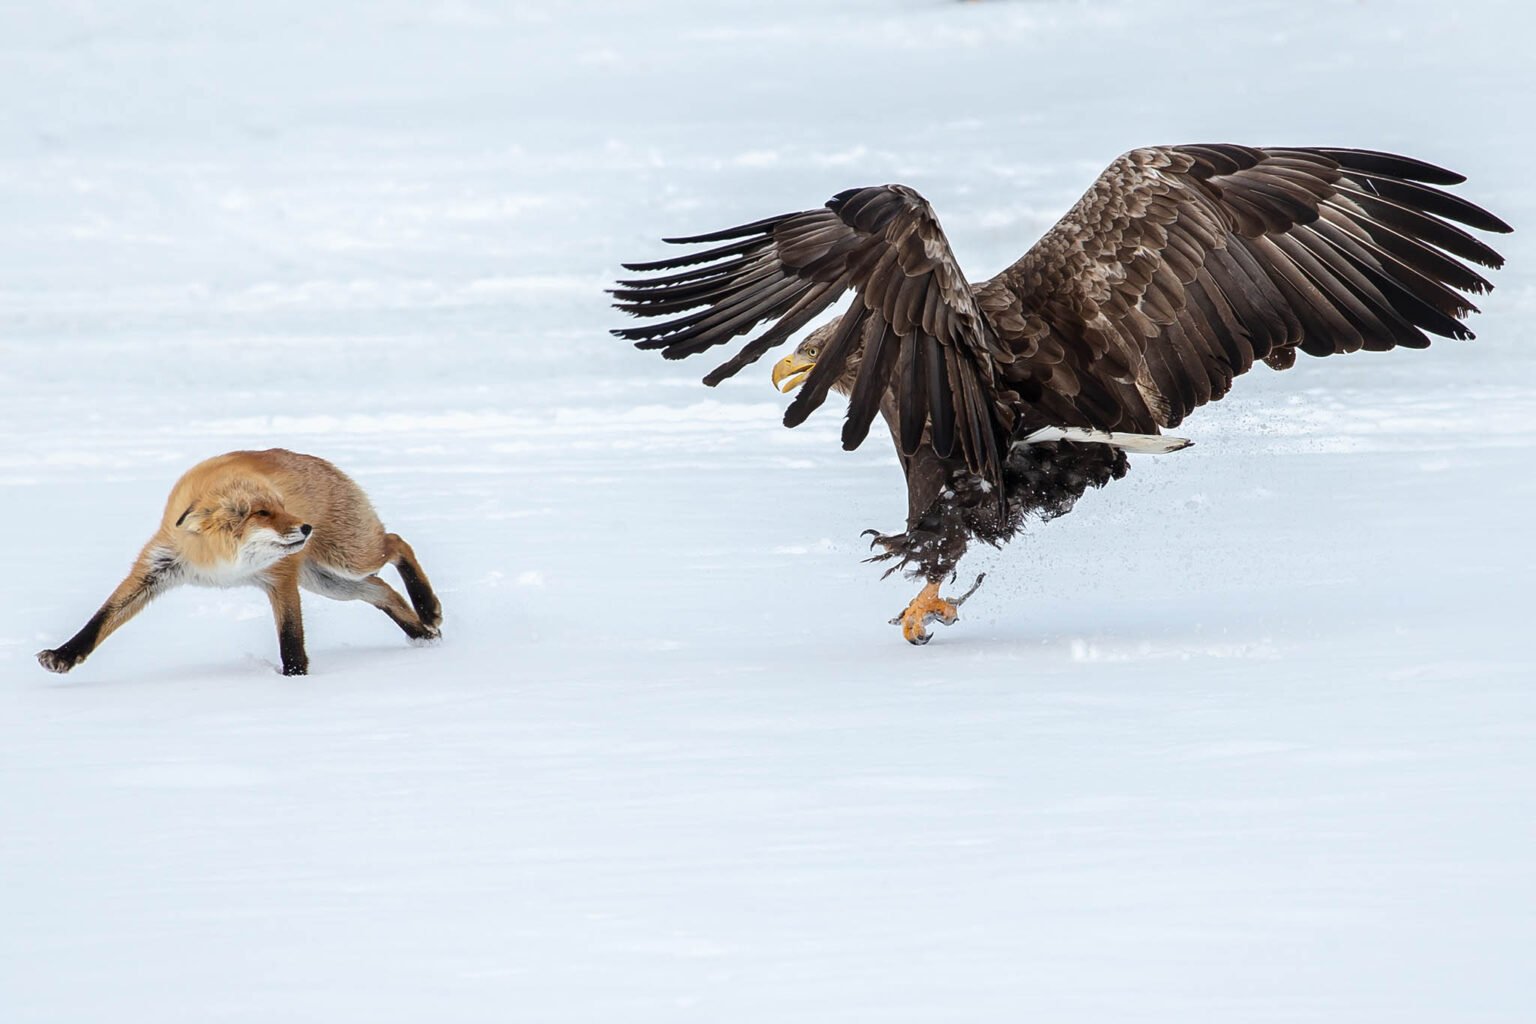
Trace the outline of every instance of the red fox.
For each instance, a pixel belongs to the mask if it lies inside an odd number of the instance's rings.
[[[185,473],[172,490],[158,531],[143,549],[129,575],[76,635],[59,647],[36,655],[42,667],[63,674],[85,660],[109,635],[141,611],[155,596],[182,584],[222,587],[254,585],[266,591],[276,620],[283,674],[307,674],[299,587],[338,600],[364,600],[382,610],[413,640],[440,637],[441,607],[410,546],[396,534],[386,532],[362,489],[333,465],[321,458],[280,449],[232,452],[206,460]],[[412,605],[376,574],[387,563],[396,566]]]

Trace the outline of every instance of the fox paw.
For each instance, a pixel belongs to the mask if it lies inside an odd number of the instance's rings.
[[[51,672],[62,674],[67,673],[74,667],[84,660],[83,656],[76,655],[63,649],[47,649],[37,653],[36,657],[41,666]]]

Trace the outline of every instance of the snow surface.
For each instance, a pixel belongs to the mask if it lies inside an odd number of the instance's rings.
[[[977,278],[1015,259],[1117,152],[1141,143],[1219,140],[1382,147],[1449,163],[1471,176],[1464,195],[1530,227],[1535,18],[1522,3],[858,2],[193,3],[77,1],[0,7],[0,426],[0,607],[0,1021],[20,1022],[661,1021],[1526,1022],[1536,1001],[1536,659],[1532,659],[1536,260],[1528,235],[1512,235],[1475,343],[1258,370],[1179,430],[1199,442],[1084,500],[1074,514],[963,567],[991,574],[958,623],[917,651],[885,623],[914,590],[861,564],[860,529],[899,527],[905,502],[890,448],[839,451],[835,411],[786,432],[764,363],[714,392],[696,383],[712,363],[669,364],[615,341],[603,289],[622,260],[660,256],[658,239],[812,206],[845,187],[899,179],[924,191]],[[311,677],[282,678],[266,601],[254,591],[178,591],[147,611],[68,678],[44,674],[31,655],[70,636],[122,575],[180,470],[211,453],[271,444],[324,454],[354,474],[418,553],[444,598],[446,641],[414,649],[372,608],[306,599]]]

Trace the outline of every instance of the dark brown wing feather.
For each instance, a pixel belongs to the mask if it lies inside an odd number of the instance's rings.
[[[774,217],[712,234],[667,240],[683,244],[728,243],[667,260],[625,266],[643,273],[681,271],[623,281],[613,292],[617,307],[640,317],[683,316],[612,332],[644,349],[659,349],[666,358],[683,358],[749,334],[765,321],[773,324],[703,379],[714,386],[781,343],[852,288],[859,295],[838,326],[784,420],[796,426],[821,404],[830,386],[844,374],[852,357],[862,352],[843,434],[846,449],[861,444],[888,390],[896,401],[900,447],[909,456],[926,440],[942,457],[961,456],[969,469],[996,483],[1000,477],[998,405],[995,389],[995,359],[1008,357],[993,336],[927,202],[910,187],[892,185],[843,191],[822,209]]]
[[[1315,355],[1429,345],[1429,334],[1470,339],[1462,318],[1476,310],[1463,293],[1482,294],[1492,286],[1461,260],[1496,269],[1502,257],[1452,221],[1485,231],[1508,232],[1510,226],[1482,209],[1434,187],[1463,181],[1455,172],[1393,154],[1343,149],[1260,149],[1221,144],[1138,149],[1116,159],[1068,214],[1017,263],[977,289],[977,300],[1014,359],[1001,370],[1031,409],[1025,420],[1146,432],[1175,425],[1195,407],[1224,396],[1234,378],[1260,359],[1279,369],[1292,365],[1296,349]]]

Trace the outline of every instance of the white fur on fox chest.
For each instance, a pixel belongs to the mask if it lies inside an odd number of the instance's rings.
[[[185,565],[183,571],[186,582],[195,586],[219,588],[229,588],[264,583],[266,571],[272,567],[269,561],[255,566],[240,560],[233,560],[207,565]]]
[[[302,549],[284,545],[273,531],[261,531],[241,545],[234,557],[200,565],[189,561],[182,564],[183,577],[190,585],[218,588],[226,588],[267,584],[266,574],[277,562]]]

